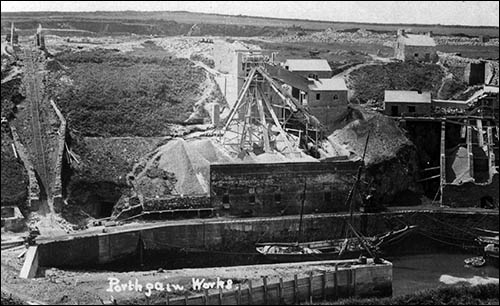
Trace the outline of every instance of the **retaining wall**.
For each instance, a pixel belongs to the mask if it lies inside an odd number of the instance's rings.
[[[57,152],[57,157],[55,167],[55,174],[54,181],[52,185],[52,194],[54,206],[57,212],[61,210],[63,204],[62,185],[62,170],[64,154],[65,147],[66,127],[66,121],[64,117],[52,99],[49,100],[60,121]]]
[[[354,262],[340,261],[321,262],[321,264],[329,264],[336,267],[334,271],[327,271],[312,273],[305,277],[294,276],[293,280],[283,280],[281,277],[278,281],[267,283],[267,277],[263,277],[263,285],[253,287],[250,279],[246,288],[241,288],[241,284],[235,285],[233,289],[216,292],[200,294],[182,297],[160,299],[147,303],[154,305],[269,305],[295,305],[301,302],[311,303],[315,301],[343,298],[355,296],[362,297],[386,297],[392,295],[392,263],[385,261],[380,264],[375,265],[370,261],[365,265],[350,265]]]

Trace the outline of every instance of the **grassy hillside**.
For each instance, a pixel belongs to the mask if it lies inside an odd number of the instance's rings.
[[[67,26],[77,21],[84,22],[109,22],[114,23],[118,21],[123,24],[140,24],[150,26],[156,24],[160,21],[174,21],[180,24],[222,24],[230,27],[234,25],[243,26],[273,27],[299,29],[313,31],[323,30],[330,27],[340,30],[356,28],[364,28],[368,30],[395,32],[400,27],[411,27],[413,31],[422,32],[431,31],[436,34],[462,34],[471,36],[488,35],[492,37],[499,37],[499,27],[444,26],[440,25],[380,24],[348,22],[338,22],[271,18],[244,16],[238,16],[184,12],[140,12],[134,11],[112,12],[101,12],[37,12],[1,13],[2,25],[2,34],[7,30],[13,20],[19,28],[26,28],[35,29],[39,21],[52,21],[57,22],[62,26]],[[240,36],[252,36],[256,34]]]
[[[2,127],[1,140],[1,205],[17,205],[24,206],[28,193],[27,189],[28,183],[28,179],[26,171],[24,167],[14,155],[12,148],[12,141],[7,130]]]
[[[169,123],[180,123],[188,118],[201,92],[199,86],[205,79],[205,72],[200,68],[194,68],[189,60],[170,57],[141,57],[112,51],[96,50],[98,51],[66,52],[58,55],[56,59],[69,68],[67,72],[55,71],[49,80],[50,84],[51,96],[56,97],[56,102],[68,120],[70,128],[75,129],[85,136],[160,136],[169,133]]]
[[[355,91],[352,100],[361,103],[365,103],[370,101],[381,102],[384,100],[384,90],[410,90],[431,91],[434,98],[440,86],[444,74],[440,66],[433,64],[425,64],[406,62],[408,63],[390,63],[386,65],[375,65],[362,67],[352,72],[349,76],[350,80],[348,86]]]

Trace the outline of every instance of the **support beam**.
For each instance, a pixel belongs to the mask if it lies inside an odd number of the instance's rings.
[[[273,120],[285,142],[287,146],[290,150],[290,152],[294,152],[294,147],[293,147],[288,139],[288,135],[287,134],[283,129],[274,111],[274,110],[270,104],[261,92],[260,91],[260,95],[268,109],[269,113],[270,113]]]
[[[477,119],[476,122],[476,124],[478,132],[478,143],[480,147],[483,147],[484,145],[484,138],[483,134],[482,121],[481,119]]]
[[[260,116],[261,124],[262,124],[262,128],[264,143],[264,148],[265,152],[271,152],[269,137],[269,135],[267,127],[267,122],[266,122],[264,110],[261,97],[260,96],[257,100],[257,105]]]
[[[245,118],[243,124],[242,132],[240,140],[240,149],[243,149],[245,144],[247,127],[250,123],[251,122],[247,122],[250,120],[251,109],[252,101],[249,101],[251,102],[245,104],[246,107],[245,112]]]
[[[36,246],[29,246],[27,251],[25,255],[25,260],[22,268],[20,272],[19,277],[22,278],[27,279],[36,277],[39,265],[38,260],[38,246],[34,245]]]
[[[224,127],[224,133],[228,128],[230,124],[241,105],[244,100],[244,98],[253,80],[256,70],[256,68],[252,68],[239,96],[237,101],[234,106],[231,110],[226,123]]]
[[[487,140],[488,144],[487,145],[488,149],[489,165],[489,176],[490,180],[492,180],[495,170],[496,165],[495,164],[494,142],[493,137],[493,131],[491,127],[487,127]]]
[[[440,157],[440,178],[441,176],[440,183],[440,204],[443,205],[443,198],[444,186],[446,183],[446,157],[445,147],[446,125],[446,121],[442,120],[441,124]]]
[[[472,143],[472,134],[473,130],[471,126],[467,126],[467,135],[466,142],[467,146],[468,158],[469,172],[471,177],[474,178],[473,160]]]

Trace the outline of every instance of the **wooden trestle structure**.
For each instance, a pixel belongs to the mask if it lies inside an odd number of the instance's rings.
[[[237,100],[231,109],[223,127],[219,132],[219,140],[228,150],[237,154],[253,153],[257,154],[278,152],[287,155],[297,153],[302,149],[310,152],[319,147],[322,136],[322,127],[318,120],[310,114],[306,108],[300,105],[298,101],[282,88],[280,83],[265,69],[271,64],[265,62],[264,57],[252,55],[244,59],[243,63],[247,72],[247,76],[238,96]]]

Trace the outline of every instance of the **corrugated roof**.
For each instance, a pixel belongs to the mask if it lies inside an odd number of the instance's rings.
[[[392,90],[386,90],[385,95],[384,102],[393,102],[416,103],[431,103],[431,92],[424,92],[420,93],[417,91],[412,91]]]
[[[436,46],[435,40],[430,36],[426,35],[410,34],[406,34],[402,37],[405,45],[414,46]]]
[[[309,89],[313,90],[314,91],[331,91],[336,90],[334,91],[343,90],[347,90],[346,84],[343,78],[337,77],[336,78],[322,79],[316,80],[315,79],[313,84],[309,85]]]
[[[328,63],[325,59],[287,59],[284,65],[289,67],[288,69],[291,71],[331,71],[331,68]]]

